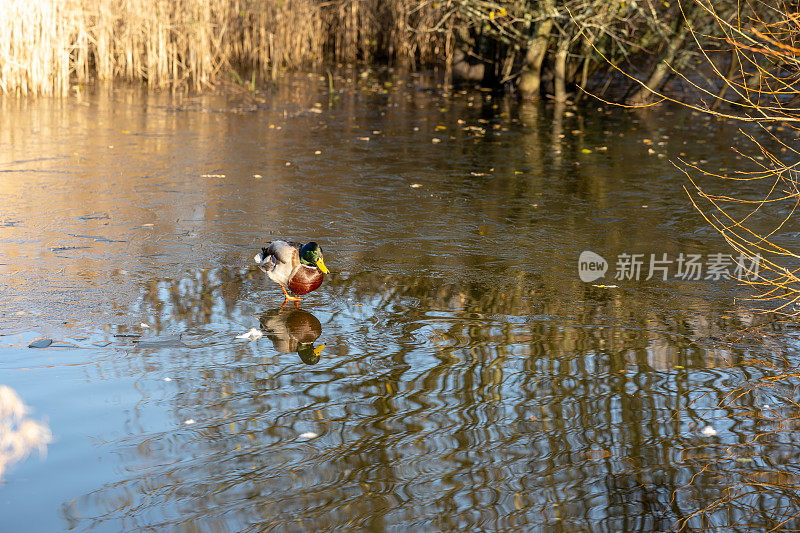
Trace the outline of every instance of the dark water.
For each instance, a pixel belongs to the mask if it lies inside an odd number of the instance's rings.
[[[337,95],[330,97],[325,79],[309,75],[266,93],[187,98],[126,89],[85,91],[63,102],[3,100],[0,142],[0,383],[12,388],[54,435],[46,454],[8,465],[0,482],[2,530],[184,531],[455,530],[610,531],[765,527],[795,514],[796,430],[777,424],[781,389],[735,394],[770,372],[749,360],[778,360],[779,354],[737,334],[762,320],[738,298],[746,294],[729,280],[613,280],[618,254],[700,254],[731,253],[686,199],[686,178],[668,160],[679,156],[717,168],[745,166],[728,148],[743,139],[734,126],[675,109],[647,115],[595,107],[564,110],[522,105],[481,92],[444,95],[426,90],[422,80],[336,79]],[[251,263],[257,248],[273,238],[319,241],[333,275],[295,311]],[[578,255],[589,249],[610,260],[606,278],[587,284],[578,279]],[[39,336],[56,341],[44,350],[26,347]],[[235,339],[253,327],[265,334],[258,340]],[[791,328],[780,334],[790,344]]]

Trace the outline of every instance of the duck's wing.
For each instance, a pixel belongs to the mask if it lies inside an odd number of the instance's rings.
[[[271,242],[258,253],[254,258],[260,269],[265,272],[270,279],[282,285],[286,285],[294,272],[300,265],[299,247],[292,243],[278,240]]]
[[[300,264],[299,251],[301,244],[293,242],[289,242],[280,240],[276,240],[269,243],[266,247],[262,248],[261,253],[256,255],[254,259],[258,263],[263,265],[267,262],[271,263],[270,267],[280,264],[289,265],[293,268]]]

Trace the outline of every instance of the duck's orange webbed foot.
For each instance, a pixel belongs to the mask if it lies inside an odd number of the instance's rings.
[[[299,302],[302,300],[298,297],[297,297],[289,295],[285,287],[286,286],[281,285],[282,289],[285,296],[285,298],[283,304],[282,303],[281,309],[285,306],[287,301],[292,301],[294,302],[296,307],[299,308]]]

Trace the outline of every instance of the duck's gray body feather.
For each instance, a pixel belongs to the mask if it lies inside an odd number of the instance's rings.
[[[271,280],[283,286],[287,285],[289,281],[301,265],[299,251],[301,247],[301,243],[289,242],[280,240],[276,240],[269,243],[267,247],[263,248],[261,253],[257,254],[254,258],[255,261]]]

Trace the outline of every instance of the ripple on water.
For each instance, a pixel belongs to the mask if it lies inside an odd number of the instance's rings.
[[[465,93],[445,99],[425,92],[379,95],[345,91],[320,114],[296,115],[327,99],[327,86],[307,82],[276,90],[273,105],[247,114],[231,113],[230,103],[199,96],[183,108],[166,95],[115,95],[113,116],[64,101],[59,113],[14,114],[14,169],[0,174],[6,219],[1,220],[0,286],[5,287],[0,336],[0,380],[12,383],[36,413],[49,418],[56,440],[45,462],[21,462],[9,475],[8,505],[0,502],[0,515],[13,515],[12,530],[43,509],[62,509],[48,529],[349,530],[668,530],[715,499],[728,486],[792,486],[796,470],[795,428],[779,429],[778,418],[794,413],[783,398],[795,385],[753,359],[780,360],[753,342],[732,345],[726,336],[758,322],[725,283],[668,281],[614,282],[609,272],[601,288],[578,281],[576,259],[590,249],[612,261],[618,253],[712,253],[720,251],[685,198],[680,174],[661,159],[643,160],[639,144],[604,132],[634,133],[630,115],[585,115],[578,107],[561,123],[602,139],[608,149],[591,164],[572,165],[569,156],[583,148],[576,136],[558,137],[552,108],[501,107]],[[251,265],[254,250],[275,237],[320,241],[333,274],[302,302],[303,314],[280,309],[282,292]],[[430,118],[445,106],[470,126],[490,121],[508,130],[476,137],[457,128],[439,144],[430,143]],[[728,521],[763,525],[734,500],[687,523],[689,529]],[[760,495],[763,509],[797,509],[791,495],[772,490]],[[679,127],[687,141],[697,135],[692,120],[651,117],[658,127]],[[71,342],[80,348],[26,349],[35,335]],[[754,382],[776,384],[767,390],[745,394],[733,405],[729,393]],[[31,124],[48,123],[65,137],[30,132]],[[111,155],[106,147],[122,128],[131,132]],[[41,159],[43,151],[81,153],[81,158]],[[354,140],[377,128],[384,132],[368,143]],[[264,334],[259,339],[235,339],[253,327]],[[701,433],[710,424],[718,434]]]

